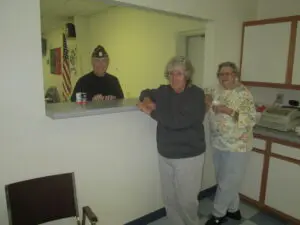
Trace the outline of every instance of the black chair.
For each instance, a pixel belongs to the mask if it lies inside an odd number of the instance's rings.
[[[79,217],[75,183],[74,173],[67,173],[63,174],[55,175],[33,179],[10,184],[5,186],[7,204],[9,220],[9,225],[35,225],[65,218],[74,217],[74,225],[76,219],[77,225],[85,225],[86,219],[87,217],[92,225],[96,224],[98,220],[88,205],[82,208],[83,212],[82,223],[80,221]]]

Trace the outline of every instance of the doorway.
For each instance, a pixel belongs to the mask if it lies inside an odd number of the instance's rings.
[[[202,87],[203,85],[204,66],[205,48],[205,34],[203,30],[197,30],[193,31],[190,31],[180,32],[177,37],[177,55],[180,55],[188,57],[191,61],[194,67],[195,71],[193,79],[193,84],[198,85],[196,86]]]
[[[191,61],[195,69],[195,71],[193,79],[193,83],[198,86],[203,88],[204,78],[204,73],[205,51],[205,30],[193,30],[191,31],[186,31],[178,33],[177,36],[176,54],[188,57]],[[216,185],[215,172],[213,164],[212,152],[212,148],[210,144],[210,132],[206,132],[205,131],[206,148],[205,161],[204,165],[202,185],[201,190],[205,190],[212,187]],[[209,127],[208,118],[206,117],[204,124],[205,130],[209,131]],[[209,41],[206,39],[207,43]]]

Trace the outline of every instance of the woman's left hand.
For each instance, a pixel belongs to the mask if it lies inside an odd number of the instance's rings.
[[[230,115],[232,114],[233,110],[224,105],[213,105],[212,108],[213,111],[218,114],[218,113]]]

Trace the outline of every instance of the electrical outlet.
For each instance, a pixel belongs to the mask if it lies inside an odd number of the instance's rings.
[[[281,93],[277,93],[275,103],[279,104],[283,104],[284,96],[285,95]]]

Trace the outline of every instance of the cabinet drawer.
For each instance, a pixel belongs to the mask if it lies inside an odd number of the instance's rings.
[[[266,141],[261,139],[254,138],[253,143],[253,148],[259,149],[260,150],[266,150]]]
[[[275,143],[272,143],[271,152],[275,154],[281,155],[287,157],[298,160],[300,160],[300,149],[293,147],[283,145]]]

